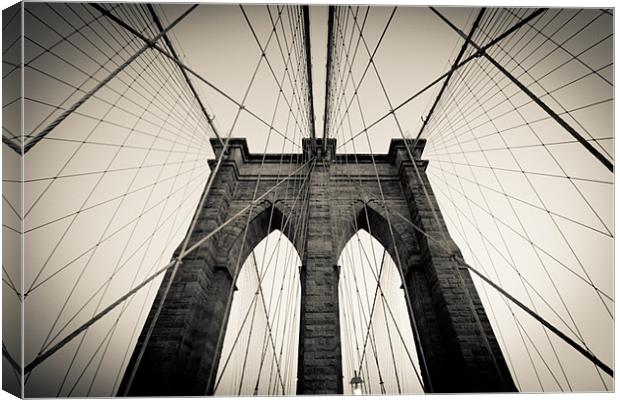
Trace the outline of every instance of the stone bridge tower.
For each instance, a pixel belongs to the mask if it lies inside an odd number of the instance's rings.
[[[303,142],[303,154],[250,154],[245,139],[231,139],[222,164],[194,229],[190,244],[203,237],[250,204],[256,192],[259,196],[315,155],[310,166],[223,229],[197,251],[186,257],[175,276],[140,363],[134,366],[156,306],[151,311],[119,391],[131,395],[212,395],[223,339],[219,333],[225,329],[230,308],[229,294],[234,288],[233,278],[255,246],[273,230],[280,229],[298,250],[303,265],[301,269],[301,310],[297,394],[327,394],[343,392],[338,294],[339,270],[336,263],[345,245],[358,229],[365,229],[379,241],[402,269],[403,287],[410,299],[409,313],[421,366],[425,388],[431,392],[516,391],[514,383],[468,271],[454,261],[453,255],[461,253],[450,238],[441,215],[435,217],[425,194],[425,188],[437,211],[438,207],[425,173],[427,162],[420,159],[425,142],[393,140],[386,155],[335,154],[336,140],[330,138],[324,147],[321,140]],[[413,223],[432,237],[449,239],[442,247],[415,229]],[[168,270],[154,304],[158,302],[171,275]],[[220,141],[211,140],[217,158],[223,149]],[[413,154],[421,179],[417,175],[408,155],[407,145]],[[133,380],[128,377],[134,368],[136,372]]]

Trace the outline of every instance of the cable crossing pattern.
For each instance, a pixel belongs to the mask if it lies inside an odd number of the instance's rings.
[[[209,336],[216,358],[202,362],[193,383],[216,395],[292,395],[303,389],[305,329],[306,263],[313,259],[316,233],[311,220],[344,202],[359,213],[333,212],[334,275],[341,376],[335,377],[343,394],[412,394],[438,391],[443,383],[432,379],[435,359],[414,313],[429,307],[413,282],[412,261],[399,235],[405,228],[420,248],[450,263],[451,285],[463,295],[461,303],[495,374],[521,392],[613,391],[613,282],[613,10],[590,9],[327,6],[320,12],[301,5],[237,5],[26,3],[23,8],[24,36],[16,35],[22,11],[3,15],[3,83],[25,79],[24,93],[8,89],[3,97],[5,164],[3,176],[3,284],[6,307],[24,308],[25,343],[22,355],[17,331],[2,338],[6,387],[19,388],[22,378],[27,396],[116,396],[132,394],[167,319],[169,299],[176,299],[176,281],[214,246],[223,246],[236,233],[230,260],[221,255],[208,280],[222,282],[218,300],[227,316],[221,323],[196,327],[196,335]],[[418,214],[394,202],[396,177],[405,170],[422,185],[405,203],[415,204]],[[399,172],[385,167],[386,154],[398,154]],[[227,212],[207,213],[217,200]],[[191,363],[197,350],[179,348]],[[16,249],[22,236],[26,247],[22,260]],[[394,139],[403,144],[402,152],[390,150]],[[257,219],[264,225],[265,235],[257,233]],[[253,174],[238,165],[252,162]],[[23,123],[10,116],[23,110]],[[24,161],[23,174],[13,167]],[[245,196],[236,201],[227,191]]]

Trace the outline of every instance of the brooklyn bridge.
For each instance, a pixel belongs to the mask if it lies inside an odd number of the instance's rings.
[[[467,393],[472,392],[608,392],[614,389],[613,52],[613,9],[503,8],[266,4],[19,3],[3,11],[3,389],[20,397]]]

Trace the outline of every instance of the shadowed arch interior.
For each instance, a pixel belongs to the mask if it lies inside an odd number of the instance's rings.
[[[208,242],[192,257],[188,257],[174,279],[168,297],[181,298],[180,303],[168,302],[155,326],[155,332],[161,329],[167,332],[161,337],[156,334],[151,336],[128,393],[161,394],[176,395],[180,393],[191,395],[214,394],[217,372],[221,358],[224,337],[230,314],[235,283],[240,270],[258,244],[275,231],[280,231],[294,249],[296,258],[299,259],[299,245],[302,234],[295,209],[287,206],[285,200],[276,201],[274,206],[271,201],[265,200],[251,207],[242,215],[217,234],[212,242]],[[216,219],[208,218],[211,210],[205,207],[205,213],[200,219],[206,227]],[[136,362],[138,352],[135,351],[127,370],[131,371]],[[192,235],[201,236],[207,228],[197,228]],[[185,322],[168,327],[168,319]],[[121,387],[121,393],[129,382],[127,373]],[[171,276],[167,272],[162,284],[164,288]],[[146,333],[144,329],[137,345],[138,350]],[[239,203],[232,206],[243,209],[244,203]],[[175,338],[174,342],[169,339],[171,333]],[[152,379],[155,374],[159,379]]]
[[[277,201],[273,203],[269,201],[264,202],[252,208],[250,217],[243,216],[227,230],[223,231],[220,241],[220,248],[229,249],[222,259],[227,261],[228,268],[232,275],[236,275],[236,271],[249,257],[255,247],[270,234],[276,230],[280,231],[296,249],[299,256],[302,248],[300,244],[303,234],[298,219],[298,213],[286,209],[282,201]]]
[[[425,390],[432,392],[514,391],[514,385],[469,273],[460,267],[444,249],[430,242],[413,228],[412,223],[432,236],[445,237],[449,247],[458,252],[440,215],[435,214],[428,201],[437,209],[432,189],[425,175],[426,161],[415,158],[415,170],[408,156],[407,146],[415,146],[416,158],[420,155],[425,142],[392,141],[388,155],[358,155],[355,168],[345,163],[346,155],[337,155],[335,139],[328,139],[326,152],[315,153],[311,139],[303,139],[303,155],[283,155],[304,170],[286,182],[287,190],[275,192],[271,198],[255,202],[256,195],[272,189],[282,177],[279,165],[282,155],[259,156],[249,153],[245,140],[233,139],[230,144],[192,235],[191,243],[225,224],[214,238],[185,260],[175,277],[131,388],[129,394],[190,395],[213,394],[225,327],[230,313],[231,295],[239,268],[259,242],[276,229],[280,229],[296,250],[301,260],[300,277],[300,315],[297,386],[297,394],[343,393],[342,370],[338,258],[349,239],[360,229],[368,232],[385,248],[401,278]],[[144,329],[133,357],[134,363],[145,333]],[[159,296],[165,291],[167,274]],[[378,183],[377,170],[384,176]],[[220,143],[212,141],[216,151]],[[154,306],[148,319],[157,311]],[[316,147],[322,146],[317,138]]]
[[[336,252],[339,258],[345,247],[356,233],[360,229],[367,232],[385,248],[398,267],[402,269],[403,276],[406,276],[409,270],[409,266],[415,263],[419,263],[421,255],[420,244],[414,232],[405,225],[401,224],[395,224],[388,220],[387,212],[379,199],[372,199],[365,201],[361,199],[353,202],[351,208],[352,222],[344,225],[340,227],[340,234],[336,242]],[[393,213],[390,218],[395,218]]]

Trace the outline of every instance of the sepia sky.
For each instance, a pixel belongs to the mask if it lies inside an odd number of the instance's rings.
[[[25,322],[24,359],[26,364],[169,261],[185,234],[210,172],[206,161],[214,157],[208,140],[214,136],[176,66],[154,51],[146,51],[24,156],[24,262]],[[569,134],[483,58],[477,58],[454,74],[422,136],[428,141],[422,158],[430,161],[427,172],[450,233],[467,262],[598,356],[614,368],[613,176]],[[278,41],[288,38],[292,16],[280,6],[201,4],[170,32],[180,59],[221,91],[191,77],[221,136],[246,137],[251,153],[299,152],[304,114],[296,109],[297,83],[289,82]],[[346,83],[331,135],[337,139],[340,153],[386,154],[391,138],[416,137],[442,84],[435,85],[390,115],[391,106],[400,104],[449,69],[464,41],[428,8],[411,6],[343,7],[340,35],[345,44],[357,42],[364,17],[363,37],[351,66],[352,80],[347,79],[348,66],[338,70]],[[600,9],[553,9],[488,51],[613,162],[613,16]],[[86,4],[25,3],[25,136],[37,134],[143,45],[142,41],[122,30]],[[27,379],[27,396],[114,396],[158,287],[158,278],[38,367]],[[611,391],[613,380],[482,281],[474,279],[516,384],[522,392]],[[241,322],[257,289],[253,260],[246,260],[238,279],[222,357],[231,356],[228,368],[220,364],[218,395],[252,394],[256,383],[262,394],[272,390],[273,353],[265,352],[271,370],[259,371],[266,321],[258,307],[253,335]],[[382,369],[389,393],[397,393],[396,374],[403,380],[401,393],[421,393],[414,370],[419,367],[395,262],[387,255],[382,285],[396,314],[395,322],[383,310],[374,315],[379,355],[368,356],[373,367],[364,377],[374,394],[379,393],[377,370]],[[268,276],[262,288],[267,294],[284,286],[281,302],[291,307],[272,309],[286,365],[286,391],[295,392],[299,290],[296,273],[301,260],[285,236],[276,231],[255,248],[256,266]],[[20,306],[10,282],[20,282],[17,253],[19,210],[17,154],[3,144],[3,302],[5,309]],[[373,269],[382,263],[383,248],[373,237],[362,231],[341,254],[341,298],[354,296],[353,276],[367,282],[364,299],[374,293]],[[312,70],[316,137],[323,137],[327,34],[327,6],[310,6]],[[343,345],[344,392],[356,366],[352,336],[363,342],[368,304],[357,308],[343,303],[341,318]],[[483,46],[531,10],[488,10],[473,40]],[[467,33],[480,9],[451,6],[438,11]],[[141,8],[135,4],[112,12],[147,35],[155,36]],[[189,8],[187,4],[159,4],[156,8],[165,27]],[[402,328],[404,341],[390,337],[400,357],[395,367],[389,357],[388,329]],[[287,137],[280,136],[219,93],[236,99]],[[4,330],[3,343],[18,353],[20,339]],[[5,133],[19,131],[17,124],[4,118]],[[15,379],[5,359],[3,379]],[[269,35],[281,10],[282,27]],[[17,111],[5,94],[4,109]],[[278,80],[282,78],[283,99],[278,97]],[[231,345],[240,329],[241,344]],[[363,128],[388,114],[368,131]],[[379,43],[371,65],[368,57]],[[13,68],[4,63],[4,75]]]

